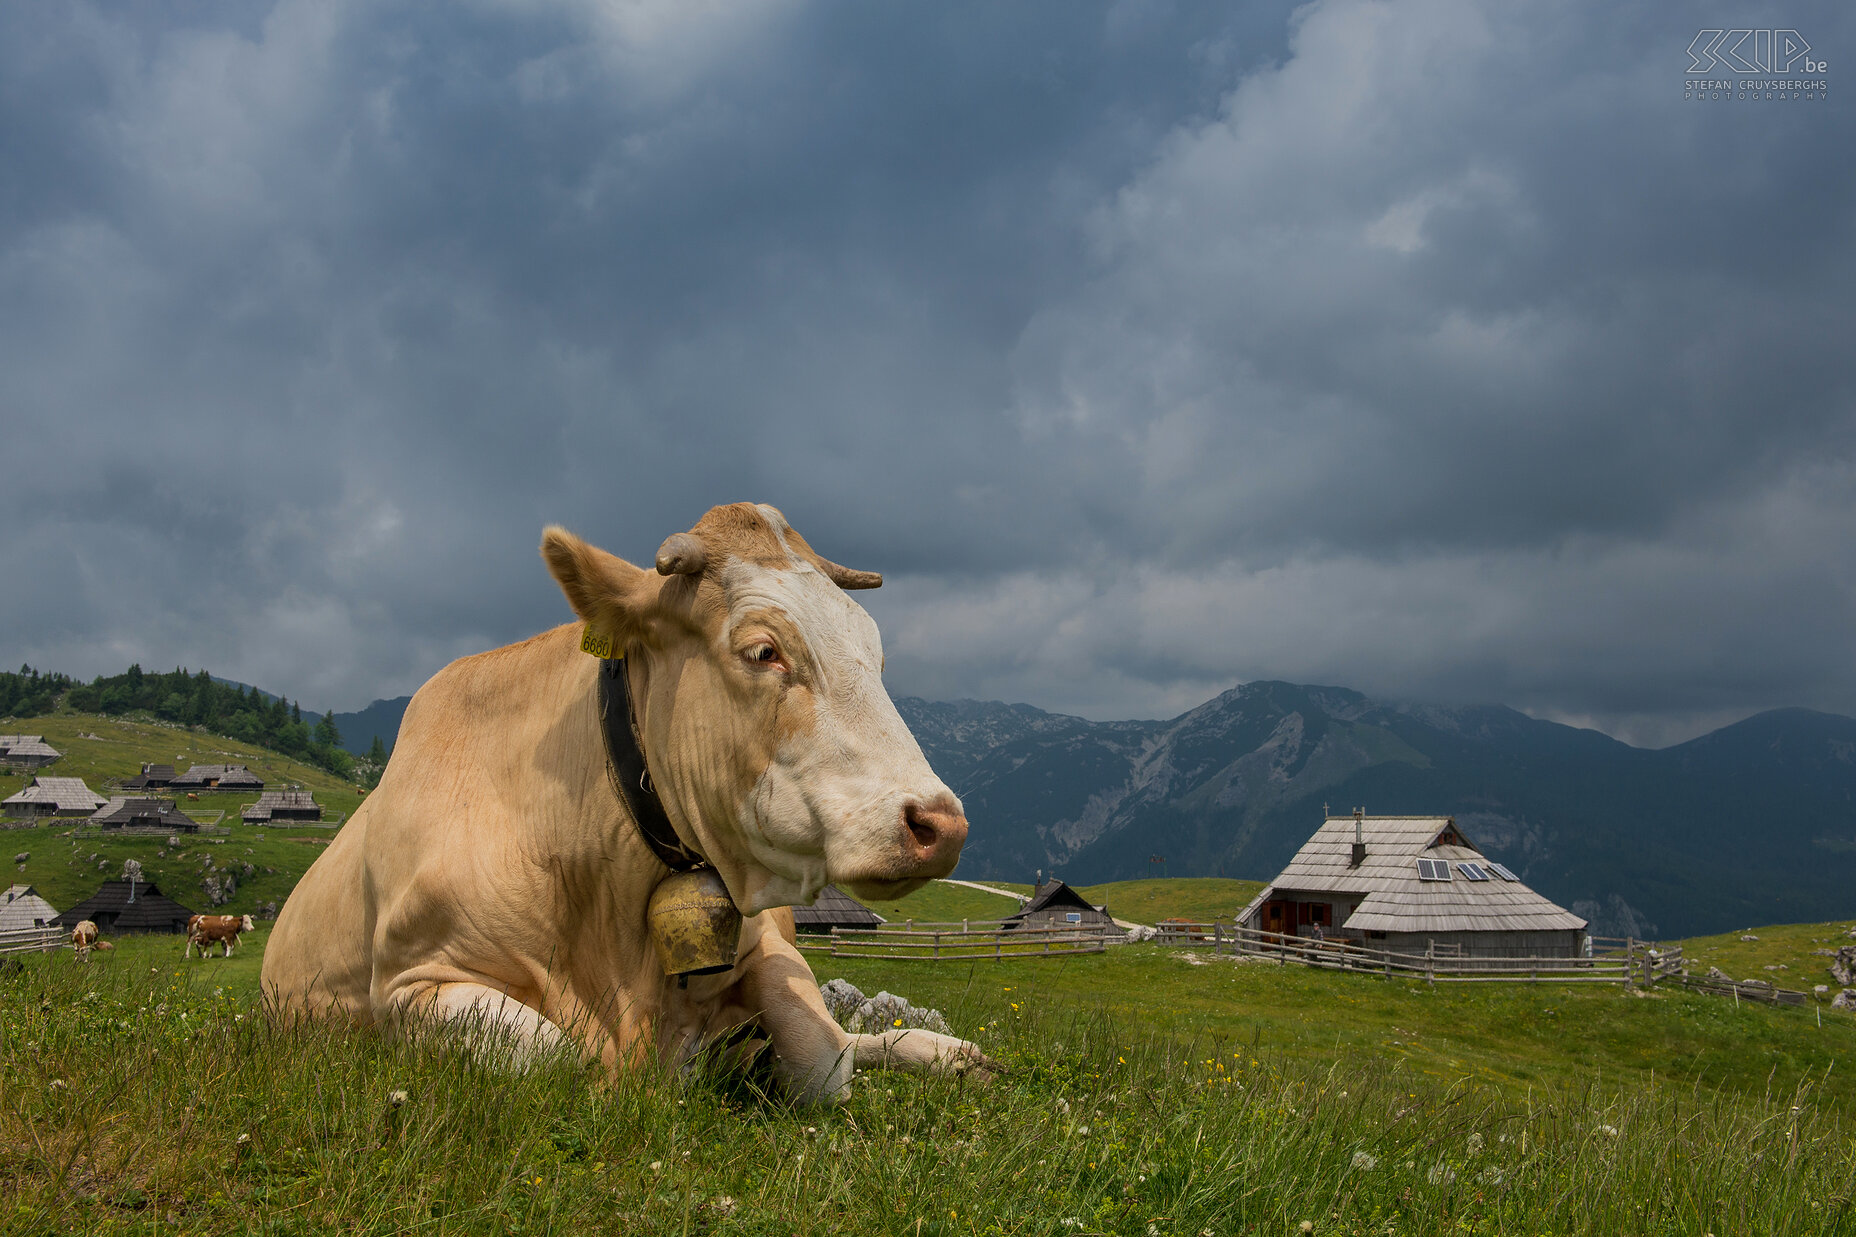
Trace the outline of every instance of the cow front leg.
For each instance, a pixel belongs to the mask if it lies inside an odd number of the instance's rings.
[[[1000,1071],[1000,1067],[984,1055],[975,1044],[950,1036],[918,1029],[899,1029],[877,1034],[852,1035],[855,1066],[859,1069],[891,1068],[945,1075],[961,1076],[973,1072],[983,1078]]]
[[[460,1037],[484,1063],[499,1068],[521,1069],[570,1043],[565,1032],[539,1012],[494,987],[468,982],[451,982],[435,985],[427,996],[414,995],[401,1007],[415,1016],[435,1020]]]
[[[794,947],[769,933],[746,968],[742,982],[748,1001],[771,1038],[776,1057],[775,1071],[788,1093],[803,1103],[835,1102],[845,1097],[857,1068],[892,1068],[946,1074],[995,1071],[997,1067],[973,1044],[954,1037],[916,1030],[899,1030],[876,1035],[846,1034],[826,1008],[813,972]]]

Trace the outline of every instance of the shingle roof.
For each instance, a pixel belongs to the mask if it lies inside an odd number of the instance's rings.
[[[126,825],[137,820],[151,827],[169,827],[196,828],[199,823],[183,813],[173,801],[159,798],[116,796],[89,817],[87,825],[121,824]]]
[[[0,758],[17,757],[36,757],[57,758],[62,754],[44,742],[42,735],[0,735]]]
[[[126,787],[135,788],[166,785],[174,780],[175,768],[172,764],[158,764],[144,763],[139,774],[123,783]]]
[[[0,898],[0,932],[34,928],[36,920],[49,925],[58,912],[29,885],[15,884],[8,888]]]
[[[1450,817],[1329,817],[1272,883],[1245,908],[1239,920],[1247,919],[1264,901],[1280,892],[1361,896],[1361,903],[1341,926],[1355,931],[1420,932],[1522,931],[1584,929],[1586,922],[1520,883],[1492,874],[1488,881],[1469,880],[1455,865],[1460,862],[1488,862]],[[1442,860],[1452,865],[1450,881],[1421,880],[1417,868],[1418,858]],[[1358,868],[1350,866],[1357,822],[1366,855]]]
[[[319,818],[321,808],[314,800],[313,792],[301,790],[265,790],[257,800],[243,809],[242,818],[251,821],[265,821],[271,819],[273,813],[281,811],[295,813],[314,812]]]
[[[90,812],[103,805],[107,800],[90,789],[81,778],[38,776],[32,779],[25,788],[4,800],[4,804],[14,806],[37,804],[53,804],[58,811],[77,811]]]
[[[1016,913],[1006,917],[1007,920],[1018,919],[1039,911],[1058,908],[1069,908],[1106,913],[1106,907],[1101,907],[1088,903],[1079,893],[1062,881],[1054,878],[1044,885],[1038,886],[1030,900],[1020,907]]]
[[[93,896],[56,917],[57,925],[68,928],[85,919],[108,920],[105,931],[183,931],[193,912],[164,896],[152,882],[138,881],[135,885],[135,901],[130,903],[130,881],[107,879]]]
[[[828,884],[820,892],[812,906],[796,906],[792,908],[796,927],[873,927],[886,922],[883,918],[834,886]]]
[[[264,782],[243,765],[221,764],[194,764],[185,772],[174,778],[172,785],[181,787],[204,786],[215,783],[221,788],[232,789],[262,789]]]

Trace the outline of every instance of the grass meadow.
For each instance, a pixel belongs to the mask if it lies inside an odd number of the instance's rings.
[[[1225,960],[1147,945],[1065,960],[951,965],[812,958],[817,972],[936,1005],[1010,1071],[987,1085],[879,1073],[860,1076],[843,1106],[797,1110],[763,1093],[753,1077],[649,1070],[611,1085],[574,1059],[551,1060],[519,1076],[493,1072],[441,1039],[274,1025],[256,1002],[262,931],[229,960],[183,961],[175,938],[118,938],[116,951],[79,966],[68,953],[31,958],[0,976],[0,1210],[9,1233],[191,1233],[1084,1234],[1833,1234],[1854,1231],[1856,1086],[1836,1068],[1856,1047],[1856,1019],[1671,992],[1636,998],[1610,986],[1428,985]]]

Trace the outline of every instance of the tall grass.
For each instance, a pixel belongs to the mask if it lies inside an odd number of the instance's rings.
[[[945,1012],[1011,1070],[989,1086],[893,1074],[860,1074],[846,1103],[831,1109],[792,1109],[762,1091],[759,1078],[707,1068],[636,1073],[613,1085],[574,1059],[546,1059],[520,1075],[490,1070],[446,1039],[279,1025],[241,996],[194,987],[172,967],[77,966],[64,956],[36,959],[0,980],[0,1211],[9,1232],[383,1233],[1110,1234],[1366,1233],[1615,1234],[1843,1233],[1856,1226],[1849,1202],[1856,1164],[1843,1116],[1816,1103],[1811,1089],[1756,1098],[1642,1082],[1525,1089],[1442,1084],[1384,1061],[1280,1059],[1240,1041],[1140,1036],[1103,1014],[1040,1014],[1001,998],[967,998]]]

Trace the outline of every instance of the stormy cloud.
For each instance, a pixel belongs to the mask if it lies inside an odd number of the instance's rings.
[[[827,555],[889,577],[866,601],[885,629],[894,692],[1013,699],[1099,718],[1172,714],[1244,678],[1331,682],[1398,699],[1501,702],[1657,744],[1778,704],[1856,713],[1856,399],[1848,341],[1856,337],[1856,126],[1843,99],[1684,100],[1688,47],[1703,25],[1795,27],[1836,69],[1856,22],[1837,9],[1319,2],[1243,8],[1154,4],[925,5],[561,3],[17,6],[0,14],[0,399],[6,427],[4,648],[11,659],[82,675],[185,663],[341,709],[409,691],[445,662],[569,617],[534,553],[541,525],[557,520],[635,559],[718,501],[772,501]]]

